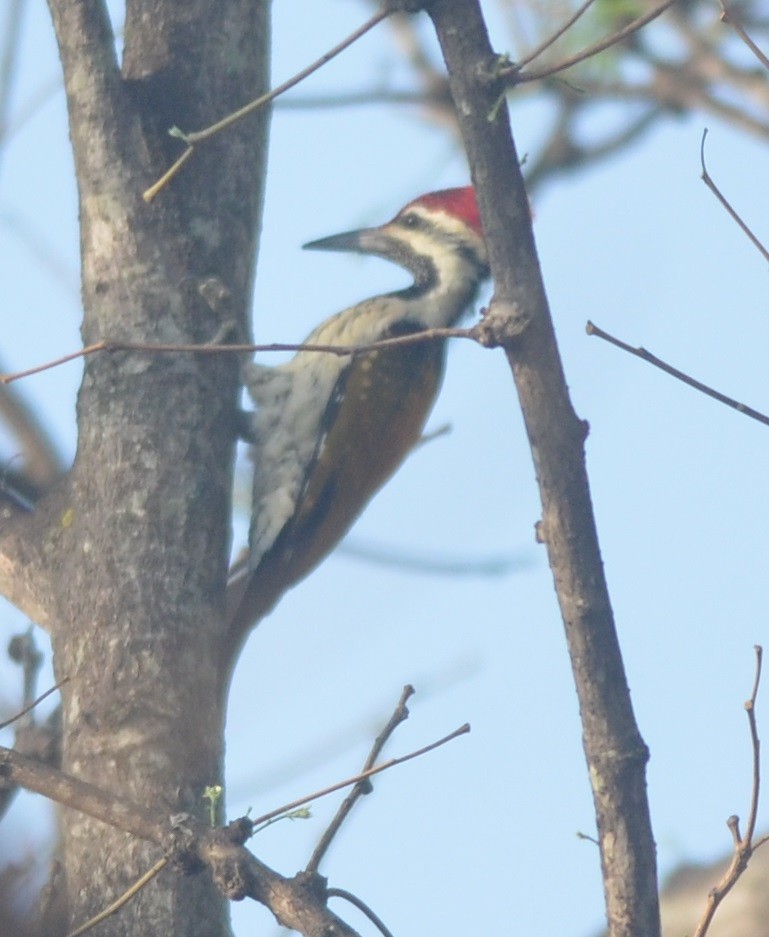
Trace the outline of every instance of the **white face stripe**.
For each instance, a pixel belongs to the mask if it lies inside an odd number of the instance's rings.
[[[424,302],[417,301],[414,308],[419,310],[418,320],[428,327],[446,324],[447,309],[458,305],[465,307],[471,300],[483,275],[480,271],[488,263],[485,242],[469,225],[450,213],[416,205],[400,213],[396,218],[381,229],[382,233],[395,242],[401,243],[412,258],[423,259],[431,272],[428,291],[424,295]],[[407,221],[410,215],[421,219],[421,223],[408,226]],[[402,264],[414,270],[410,264]]]
[[[401,227],[395,223],[405,215],[415,215],[425,220],[433,232],[440,233],[471,245],[481,261],[485,263],[487,259],[486,247],[482,237],[468,224],[456,216],[447,211],[438,210],[416,203],[401,211],[394,221],[385,226],[386,230]],[[431,255],[435,242],[435,238],[431,236],[431,230],[419,229],[409,229],[409,243],[416,252]]]

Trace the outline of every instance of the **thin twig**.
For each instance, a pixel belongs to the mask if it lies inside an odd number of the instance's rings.
[[[119,910],[147,884],[160,873],[168,863],[168,859],[164,857],[157,862],[143,875],[123,894],[106,908],[74,930],[68,933],[66,937],[79,937],[86,932]]]
[[[26,706],[12,717],[4,722],[0,722],[0,730],[9,726],[35,708],[36,706],[63,686],[69,681],[70,677],[66,677],[58,683],[47,690]]]
[[[414,450],[430,443],[444,436],[449,435],[452,431],[452,425],[449,423],[444,423],[435,429],[428,432],[423,433],[419,440],[414,444],[413,449]]]
[[[705,937],[718,907],[746,870],[755,849],[768,838],[764,837],[757,843],[752,842],[756,824],[760,791],[760,742],[757,731],[755,715],[755,705],[761,678],[762,664],[762,646],[756,645],[754,649],[756,657],[755,675],[751,695],[745,706],[749,722],[753,759],[751,798],[747,827],[744,836],[740,836],[738,816],[731,816],[727,821],[727,825],[732,835],[734,846],[733,858],[721,881],[709,891],[705,910],[694,932],[693,937]]]
[[[720,5],[722,10],[721,21],[729,24],[734,30],[748,48],[752,51],[764,68],[769,69],[769,59],[750,37],[739,22],[728,9],[724,0],[720,0]]]
[[[642,347],[635,348],[606,332],[589,321],[586,326],[587,334],[596,336],[621,349],[647,362],[706,395],[765,425],[769,425],[769,416],[762,413],[721,393],[693,378],[663,361]]]
[[[157,195],[181,170],[188,161],[195,154],[195,147],[190,145],[163,175],[151,186],[142,193],[142,197],[145,202],[150,203]]]
[[[475,327],[467,328],[436,328],[380,340],[366,344],[349,346],[337,345],[283,343],[258,344],[170,343],[150,343],[118,341],[103,339],[79,350],[24,370],[0,375],[0,384],[9,384],[17,380],[34,375],[80,358],[104,351],[111,353],[129,351],[156,353],[190,353],[199,354],[283,352],[307,352],[331,354],[339,356],[354,355],[428,341],[449,338],[462,338],[478,340],[478,333]]]
[[[390,9],[382,8],[366,22],[333,48],[287,81],[205,129],[200,131],[187,134],[175,130],[172,134],[187,143],[188,147],[180,157],[158,181],[143,193],[144,200],[149,203],[158,193],[181,169],[194,152],[197,146],[261,108],[312,74],[355,42],[390,14]]]
[[[371,788],[370,780],[366,779],[355,784],[340,806],[330,824],[324,832],[304,871],[315,874],[334,837],[360,797],[370,792]],[[407,684],[403,689],[401,696],[389,720],[375,740],[363,767],[364,773],[373,767],[384,746],[399,725],[408,718],[409,712],[406,703],[416,690]]]
[[[17,380],[40,373],[67,363],[77,359],[107,348],[109,344],[107,341],[100,341],[77,351],[65,355],[28,369],[7,374],[0,374],[0,383],[5,384],[9,384]]]
[[[707,186],[749,239],[760,252],[766,261],[769,262],[769,252],[740,216],[721,192],[710,175],[706,167],[705,156],[705,142],[708,131],[706,127],[702,135],[700,152],[702,172],[701,177]]]
[[[355,895],[344,889],[338,888],[328,888],[326,891],[326,898],[339,897],[351,903],[367,917],[381,933],[385,937],[393,937],[392,933],[370,907]]]
[[[585,0],[581,6],[553,33],[541,43],[532,50],[523,58],[515,63],[516,69],[522,69],[541,55],[574,25],[588,10],[596,0]]]
[[[533,566],[531,559],[524,555],[481,556],[477,557],[461,556],[454,557],[440,554],[420,554],[401,548],[391,548],[381,544],[371,544],[356,540],[345,539],[337,548],[338,554],[375,564],[380,567],[391,568],[418,575],[498,577]]]
[[[752,843],[757,821],[760,789],[760,740],[758,734],[755,712],[755,705],[760,684],[762,671],[762,649],[761,645],[755,645],[756,665],[754,682],[750,698],[744,703],[749,723],[753,757],[753,769],[751,801],[747,826],[745,834],[745,839],[748,843]]]
[[[760,847],[764,846],[769,840],[769,834],[765,834],[760,837],[755,841],[753,846],[754,852]]]
[[[350,108],[382,104],[406,104],[427,107],[433,104],[445,104],[447,95],[439,91],[421,90],[416,91],[382,88],[375,88],[367,91],[343,92],[303,96],[295,95],[278,101],[275,106],[275,110],[312,110]]]
[[[81,780],[49,767],[10,749],[0,746],[0,773],[6,782],[16,783],[29,790],[39,793],[60,804],[80,811],[117,829],[126,831],[147,841],[164,845],[166,832],[151,812],[127,799],[104,791],[95,785]],[[426,754],[470,732],[470,725],[465,723],[448,735],[417,750],[389,760],[351,777],[277,808],[248,822],[252,829],[279,815],[292,811],[298,807]]]
[[[31,624],[27,633],[13,637],[9,645],[9,657],[23,666],[23,682],[22,709],[9,719],[0,723],[0,731],[16,723],[15,745],[23,750],[35,737],[34,754],[40,754],[38,737],[41,730],[36,730],[34,718],[31,714],[37,705],[67,682],[67,677],[35,699],[37,680],[43,657],[34,644]],[[0,820],[4,817],[14,800],[19,788],[17,783],[7,781],[0,784]]]
[[[512,76],[514,84],[533,81],[551,76],[574,66],[619,43],[651,22],[668,9],[677,0],[665,0],[661,4],[642,16],[634,20],[616,33],[595,43],[581,52],[577,53],[557,64],[537,70],[521,73],[516,65],[509,69],[502,69],[500,74]]]
[[[193,146],[204,142],[262,107],[311,75],[359,39],[389,15],[389,10],[383,8],[347,37],[317,60],[283,83],[269,92],[202,131],[186,134],[182,138]]]
[[[391,759],[356,775],[293,801],[267,813],[251,821],[255,827],[274,817],[344,788],[423,755],[461,736],[470,732],[470,725],[466,723],[448,735],[424,747],[400,757]]]
[[[169,858],[181,855],[198,859],[210,869],[220,891],[232,901],[250,897],[268,907],[285,927],[304,933],[333,933],[345,937],[356,937],[356,932],[327,908],[324,896],[307,889],[305,880],[286,879],[258,860],[242,845],[254,826],[246,817],[221,829],[212,830],[191,817],[183,817],[180,832],[172,826],[169,839],[168,818],[147,808],[73,777],[12,750],[0,747],[0,774],[5,782],[16,783],[70,808],[78,810],[115,828],[152,843],[168,851]]]

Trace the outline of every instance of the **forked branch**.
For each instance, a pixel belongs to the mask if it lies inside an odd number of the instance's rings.
[[[763,843],[765,838],[757,843],[753,841],[757,819],[760,791],[760,746],[755,711],[762,670],[762,646],[755,646],[756,661],[754,680],[751,694],[745,705],[749,726],[752,751],[752,776],[751,795],[748,818],[744,835],[740,834],[739,817],[733,815],[726,821],[733,838],[734,854],[729,867],[720,881],[709,893],[705,910],[692,937],[705,937],[716,912],[721,903],[743,875],[757,846]]]

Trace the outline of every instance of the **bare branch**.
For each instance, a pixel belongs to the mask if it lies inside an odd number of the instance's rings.
[[[769,59],[763,52],[754,42],[742,26],[739,20],[735,15],[727,6],[724,0],[719,0],[722,11],[721,20],[729,24],[755,56],[765,69],[769,69]]]
[[[65,937],[79,937],[124,907],[128,902],[134,896],[162,871],[168,863],[168,859],[164,857],[157,862],[122,895],[101,912],[74,930],[69,932]]]
[[[127,800],[103,791],[94,785],[63,773],[10,749],[0,747],[0,783],[12,782],[26,789],[43,795],[63,806],[77,810],[120,830],[131,833],[144,840],[163,845],[165,834],[163,826],[151,813]]]
[[[414,91],[383,88],[364,91],[311,95],[304,97],[297,95],[282,99],[275,104],[275,110],[304,110],[317,111],[323,109],[338,109],[352,107],[365,107],[378,104],[391,105],[403,104],[428,107],[446,103],[446,94],[432,94],[428,91]]]
[[[753,839],[757,817],[760,789],[760,741],[758,735],[755,716],[755,706],[761,678],[762,664],[762,647],[755,645],[756,664],[754,680],[751,695],[745,705],[749,723],[753,760],[751,794],[748,822],[744,837],[740,833],[738,816],[732,816],[726,821],[733,838],[734,852],[732,860],[721,880],[708,894],[706,907],[692,937],[705,937],[716,912],[721,903],[743,875],[755,850],[766,838],[754,844]]]
[[[702,137],[700,151],[702,171],[701,178],[733,219],[765,259],[769,262],[769,252],[721,192],[707,170],[705,159],[705,143],[708,129],[704,129]]]
[[[413,551],[401,548],[391,548],[378,544],[364,543],[357,539],[353,540],[345,539],[336,550],[341,554],[356,559],[360,559],[379,566],[392,568],[405,572],[420,575],[497,577],[532,566],[532,561],[524,555],[507,555],[478,557],[466,556],[452,557],[440,554],[418,554]]]
[[[513,77],[513,84],[532,81],[551,76],[589,59],[611,47],[618,44],[654,20],[667,10],[677,0],[663,0],[665,1],[645,14],[637,18],[616,33],[590,46],[586,49],[552,66],[548,66],[538,70],[519,73],[516,67],[501,70],[503,75],[509,75]]]
[[[43,701],[57,691],[69,681],[69,677],[66,677],[40,695],[9,719],[0,723],[0,729],[4,729],[23,717],[34,709]]]
[[[186,815],[171,826],[170,835],[166,822],[143,808],[64,773],[42,765],[11,750],[0,747],[0,781],[11,782],[49,797],[58,803],[83,812],[108,824],[168,850],[169,857],[184,867],[197,860],[210,867],[216,885],[231,901],[250,897],[266,905],[281,923],[311,937],[324,933],[334,933],[342,937],[357,937],[356,932],[330,911],[325,904],[325,893],[318,882],[303,874],[289,880],[269,869],[241,845],[254,828],[250,820],[238,821],[223,829],[209,829]]]
[[[745,708],[748,718],[751,741],[753,760],[751,801],[747,826],[745,836],[746,841],[752,843],[757,821],[760,789],[760,740],[758,734],[755,710],[757,697],[761,679],[763,648],[757,644],[754,648],[756,659],[756,665],[754,682],[750,698],[745,704]]]
[[[727,396],[700,382],[663,361],[642,347],[635,348],[604,331],[589,321],[586,326],[586,334],[596,336],[621,349],[649,363],[679,380],[710,397],[765,425],[769,425],[769,416],[753,409]]]
[[[561,26],[521,59],[516,62],[515,66],[518,70],[522,70],[526,66],[539,57],[570,29],[587,11],[593,4],[596,0],[585,0],[576,10]]]
[[[0,747],[0,782],[12,782],[31,791],[41,794],[62,805],[77,810],[118,829],[132,834],[144,840],[163,845],[166,835],[163,825],[148,811],[123,798],[105,792],[93,785],[46,766],[11,749]],[[426,754],[469,732],[470,724],[464,724],[446,736],[421,748],[369,768],[353,776],[279,807],[249,821],[252,829],[280,815],[349,786],[357,784],[383,772]]]
[[[197,132],[185,133],[173,127],[171,134],[187,143],[188,148],[160,179],[143,193],[143,197],[146,202],[151,202],[156,196],[178,173],[192,156],[196,147],[255,112],[311,75],[359,39],[388,16],[391,11],[383,7],[360,27],[317,60],[277,87],[205,129]]]
[[[31,624],[26,633],[14,636],[10,641],[8,651],[9,657],[23,667],[23,692],[22,696],[23,708],[9,719],[0,723],[0,730],[16,723],[14,744],[17,750],[25,754],[43,759],[48,763],[54,752],[58,753],[59,746],[53,743],[53,733],[49,725],[36,726],[32,713],[39,703],[56,691],[66,680],[51,688],[35,699],[36,685],[43,657],[35,645]],[[12,803],[18,790],[18,785],[10,784],[0,784],[0,820],[4,816]]]
[[[470,732],[470,725],[466,723],[448,735],[406,755],[394,758],[361,772],[358,774],[277,808],[253,820],[253,825],[257,826],[275,817],[348,786],[359,783],[382,772],[416,758],[420,757],[437,748],[461,736]]]
[[[478,199],[495,291],[490,311],[483,323],[503,346],[512,370],[531,447],[542,504],[541,536],[546,545],[565,628],[583,723],[583,739],[596,812],[611,937],[653,936],[659,933],[655,851],[646,793],[645,770],[648,752],[635,722],[600,553],[584,458],[585,423],[578,418],[570,401],[535,248],[529,205],[505,108],[499,108],[499,57],[493,52],[478,0],[434,0],[427,4],[448,67],[450,84]]]
[[[352,346],[284,343],[257,344],[173,343],[152,343],[115,341],[108,339],[101,340],[76,351],[25,370],[0,375],[0,385],[8,384],[96,353],[104,351],[113,353],[130,351],[153,353],[187,353],[202,354],[282,352],[312,352],[341,356],[361,354],[373,351],[447,338],[460,338],[473,339],[483,344],[478,324],[475,328],[436,328],[394,337],[371,343]]]
[[[351,903],[369,919],[384,937],[393,937],[393,935],[378,916],[359,898],[346,890],[338,888],[328,888],[326,893],[328,898],[335,897],[339,897]]]
[[[306,867],[306,871],[315,873],[338,831],[360,797],[370,792],[372,787],[368,778],[355,784],[341,805],[316,847]],[[409,712],[406,703],[415,692],[412,686],[406,685],[393,713],[384,728],[376,738],[362,769],[364,773],[373,767],[384,746],[399,725],[408,718]]]
[[[244,848],[243,844],[257,826],[278,815],[350,784],[359,784],[376,774],[423,755],[469,731],[469,725],[464,725],[447,736],[416,751],[371,768],[351,778],[253,820],[243,818],[224,828],[209,829],[187,815],[172,820],[170,835],[164,820],[126,799],[108,793],[93,785],[41,764],[10,749],[0,748],[0,783],[12,783],[42,794],[60,804],[85,813],[109,825],[165,848],[168,860],[193,869],[196,861],[209,865],[216,885],[228,899],[235,900],[251,897],[269,907],[279,922],[311,937],[323,933],[335,933],[343,937],[356,937],[355,932],[326,908],[325,885],[320,877],[310,872],[301,873],[293,879],[286,879],[263,864]],[[75,933],[81,933],[122,906],[145,883],[143,878],[120,899]],[[403,692],[400,705],[388,726],[394,729],[403,713],[402,705],[413,690],[408,686]],[[375,742],[372,754],[384,743],[386,729]]]
[[[85,347],[79,350],[56,358],[37,366],[19,371],[5,374],[0,374],[0,384],[7,385],[17,380],[40,373],[54,368],[105,349],[109,347],[109,342],[101,341]]]

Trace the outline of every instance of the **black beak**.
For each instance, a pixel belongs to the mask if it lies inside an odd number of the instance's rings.
[[[390,239],[384,234],[381,228],[367,228],[341,233],[309,242],[303,245],[303,249],[314,250],[367,253],[368,254],[387,253],[391,243]]]

